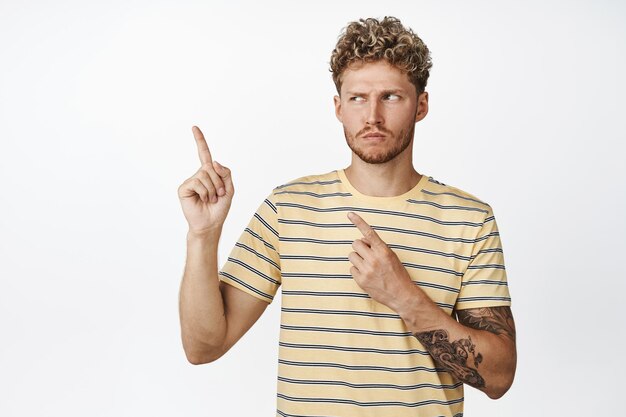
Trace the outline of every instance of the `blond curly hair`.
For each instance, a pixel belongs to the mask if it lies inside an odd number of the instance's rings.
[[[341,75],[350,65],[383,60],[387,60],[390,64],[407,73],[409,80],[415,87],[418,95],[424,92],[432,65],[430,51],[421,39],[409,28],[405,28],[398,18],[386,16],[380,21],[374,18],[361,19],[350,23],[343,30],[331,55],[330,64],[330,71],[339,95],[342,83]]]

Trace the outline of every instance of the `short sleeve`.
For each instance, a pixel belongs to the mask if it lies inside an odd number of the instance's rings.
[[[479,232],[476,237],[473,246],[471,258],[462,278],[460,293],[455,306],[455,310],[485,307],[510,306],[511,300],[509,292],[502,245],[498,228],[492,208],[490,206]]]
[[[281,283],[280,261],[279,252],[278,213],[275,201],[275,196],[273,192],[263,201],[254,214],[231,251],[229,256],[219,273],[220,280],[266,302],[271,303]]]

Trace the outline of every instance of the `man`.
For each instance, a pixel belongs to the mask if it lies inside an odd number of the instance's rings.
[[[480,389],[493,399],[502,396],[512,384],[516,365],[515,331],[498,228],[491,207],[470,194],[417,172],[412,165],[414,126],[428,113],[428,95],[425,88],[431,65],[429,51],[420,38],[392,17],[369,19],[352,22],[339,39],[330,61],[338,96],[334,97],[336,116],[343,125],[346,141],[352,152],[351,166],[323,174],[301,177],[273,189],[252,218],[217,276],[217,244],[234,192],[230,171],[213,160],[200,130],[193,127],[202,167],[179,187],[179,197],[189,225],[187,261],[180,294],[180,312],[183,344],[188,360],[193,364],[208,363],[222,356],[252,327],[282,285],[281,327],[279,345],[277,416],[462,416],[464,383]]]

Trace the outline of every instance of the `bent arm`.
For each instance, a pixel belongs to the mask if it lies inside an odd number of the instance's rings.
[[[416,292],[403,305],[399,312],[409,330],[424,346],[429,352],[437,365],[442,367],[461,381],[482,391],[495,400],[505,394],[512,384],[516,367],[515,327],[510,307],[506,306],[461,310],[457,312],[458,322],[448,315],[431,300],[419,287],[415,287]]]
[[[269,304],[250,295],[239,289],[218,280],[217,253],[220,232],[209,235],[196,235],[189,233],[187,239],[187,260],[179,294],[179,309],[183,347],[188,360],[194,364],[202,364],[211,362],[221,357],[246,333],[262,314]]]

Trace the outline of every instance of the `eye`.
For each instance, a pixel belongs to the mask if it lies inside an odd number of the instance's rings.
[[[400,96],[395,94],[387,94],[385,97],[391,101],[396,101],[400,99]]]
[[[363,97],[357,96],[355,96],[350,98],[350,101],[362,101]]]

